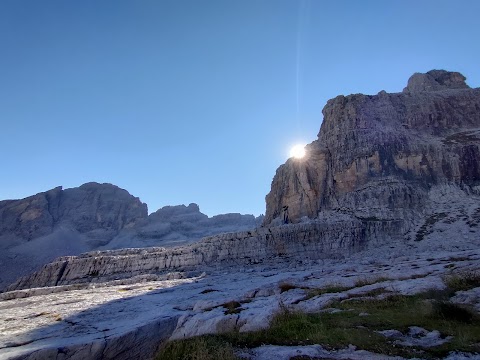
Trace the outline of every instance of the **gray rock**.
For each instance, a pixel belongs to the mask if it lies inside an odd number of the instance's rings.
[[[0,286],[0,290],[19,277],[37,270],[42,266],[60,256],[73,255],[99,249],[118,249],[127,247],[172,246],[194,242],[204,237],[220,233],[252,229],[261,224],[262,218],[256,218],[252,215],[228,214],[209,217],[201,212],[197,204],[173,206],[166,206],[147,216],[147,206],[124,190],[110,184],[87,183],[77,188],[63,190],[59,187],[21,200],[0,201]]]
[[[424,74],[422,73],[416,73],[410,77],[407,87],[402,91],[405,93],[412,93],[424,91],[435,91],[449,89],[466,89],[470,87],[465,82],[466,78],[461,74],[457,72],[450,72],[443,70],[432,70]]]
[[[242,232],[221,234],[205,238],[201,241],[183,247],[111,250],[86,253],[76,257],[72,256],[59,258],[31,275],[22,278],[8,288],[9,291],[35,287],[53,286],[94,282],[104,282],[143,274],[168,272],[180,270],[198,270],[202,267],[227,267],[239,264],[247,265],[261,263],[273,258],[277,261],[304,261],[308,259],[335,258],[344,257],[374,245],[401,239],[401,229],[396,222],[362,222],[352,216],[329,222],[318,221],[307,223],[268,228],[262,228]]]
[[[288,207],[289,217],[292,222],[301,222],[303,217],[316,218],[325,217],[322,213],[332,211],[353,214],[364,221],[382,221],[401,220],[403,231],[407,232],[416,226],[418,220],[429,216],[432,206],[431,190],[437,186],[449,184],[468,194],[475,193],[480,180],[480,89],[471,89],[465,84],[463,74],[436,70],[423,74],[416,74],[409,80],[409,85],[404,93],[388,94],[384,92],[371,96],[359,94],[337,97],[328,101],[323,110],[324,119],[317,140],[306,146],[306,156],[302,159],[290,159],[278,168],[266,199],[265,225],[282,219],[284,205]]]
[[[92,232],[93,237],[97,237],[94,231],[101,229],[111,237],[117,234],[121,229],[134,226],[138,221],[147,217],[147,206],[124,190],[110,184],[87,183],[77,188],[68,189],[64,190],[60,187],[19,200],[0,201],[0,235],[4,240],[9,235],[28,241],[52,233],[56,227],[62,224],[68,225],[78,232],[87,234]]]

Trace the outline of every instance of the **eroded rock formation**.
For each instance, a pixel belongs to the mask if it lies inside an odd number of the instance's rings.
[[[110,184],[87,183],[79,187],[64,190],[60,187],[19,200],[8,200],[0,202],[0,235],[4,240],[9,236],[14,236],[28,241],[52,233],[55,227],[61,224],[68,225],[80,233],[90,234],[96,237],[95,231],[101,230],[105,239],[110,239],[122,229],[134,226],[138,221],[147,217],[147,206],[138,199],[130,195],[127,191]]]
[[[466,85],[464,76],[459,73],[440,70],[433,70],[425,74],[413,74],[403,92],[390,94],[383,91],[374,96],[358,94],[337,97],[328,101],[323,110],[324,119],[317,139],[306,147],[307,156],[302,159],[290,159],[278,169],[272,182],[271,191],[266,197],[266,210],[265,223],[268,224],[282,216],[282,207],[289,206],[289,218],[295,222],[303,217],[316,218],[323,211],[338,211],[352,214],[356,217],[382,220],[403,219],[405,231],[412,227],[415,220],[431,212],[431,191],[433,187],[451,184],[468,193],[477,193],[480,182],[480,89],[471,89]]]
[[[164,207],[147,216],[147,205],[124,190],[110,184],[87,183],[79,187],[64,190],[60,187],[19,200],[0,201],[0,291],[7,285],[22,275],[38,270],[41,266],[60,256],[75,255],[98,249],[116,249],[128,247],[169,246],[189,243],[214,234],[251,229],[261,224],[262,217],[256,218],[252,215],[227,214],[210,217],[200,212],[198,204],[171,206]]]
[[[387,238],[391,239],[400,236],[396,222],[364,222],[354,219],[346,218],[333,220],[327,223],[319,221],[280,227],[264,228],[242,232],[221,234],[205,238],[201,241],[186,246],[171,248],[126,249],[92,252],[77,256],[62,257],[46,265],[37,272],[20,279],[8,288],[9,291],[35,287],[53,286],[117,280],[144,274],[158,274],[180,270],[196,270],[210,266],[216,268],[225,266],[257,264],[274,258],[285,259],[315,259],[342,257],[366,249],[368,245],[385,242]]]

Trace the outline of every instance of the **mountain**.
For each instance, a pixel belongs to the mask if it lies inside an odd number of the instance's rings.
[[[199,205],[192,203],[187,206],[183,205],[173,206],[166,206],[149,215],[140,225],[123,231],[111,241],[99,249],[119,249],[129,247],[139,247],[183,245],[200,239],[204,237],[221,233],[248,230],[260,226],[263,220],[263,215],[256,218],[252,215],[244,215],[237,213],[223,214],[210,217],[200,212]]]
[[[465,337],[463,329],[480,312],[480,225],[480,89],[470,89],[460,73],[434,70],[424,74],[413,74],[402,93],[340,96],[329,101],[323,110],[324,118],[317,140],[307,146],[306,156],[301,159],[290,159],[277,170],[266,200],[267,212],[261,227],[212,235],[186,245],[178,239],[198,236],[218,227],[225,229],[259,220],[237,214],[208,218],[194,204],[162,208],[149,216],[122,221],[125,226],[98,250],[77,256],[63,256],[11,284],[0,296],[0,358],[23,359],[113,359],[152,358],[165,341],[215,333],[236,334],[268,328],[277,314],[298,314],[306,319],[312,313],[326,319],[339,313],[331,322],[333,332],[346,330],[343,320],[348,316],[357,332],[359,323],[376,325],[357,338],[372,338],[371,353],[352,339],[335,347],[322,343],[309,346],[313,337],[290,339],[295,346],[277,346],[276,336],[235,349],[236,353],[250,359],[274,358],[403,359],[399,356],[388,356],[413,344],[408,356],[443,356],[447,360],[477,358],[478,336]],[[398,317],[397,304],[407,311],[410,299],[416,299],[418,307],[411,311],[407,330],[404,321],[389,320]],[[183,245],[169,248],[115,249],[130,242],[143,245],[165,243]],[[425,329],[419,321],[427,318],[430,325],[435,315],[448,332],[436,327]],[[88,227],[81,234],[73,222],[67,222],[81,237],[93,231]],[[370,301],[382,309],[373,313],[365,307]],[[283,224],[283,207],[288,207],[290,222]],[[395,309],[395,316],[384,314],[384,305]],[[48,230],[49,218],[47,213],[41,223]],[[450,347],[448,351],[437,352],[441,343]],[[468,308],[472,317],[460,319]],[[381,349],[387,342],[392,346],[388,351]],[[283,330],[276,321],[276,334]],[[118,229],[110,225],[109,235]]]
[[[188,243],[206,236],[231,231],[239,231],[252,228],[261,223],[262,218],[257,219],[252,215],[228,214],[211,217],[201,213],[197,204],[174,206],[167,206],[149,215],[146,205],[123,189],[111,184],[87,183],[79,187],[63,190],[61,186],[23,199],[0,201],[0,288],[21,276],[36,270],[41,266],[60,256],[75,255],[85,252],[100,249],[116,249],[126,247],[168,246]]]
[[[34,287],[110,281],[145,274],[154,275],[172,271],[257,264],[277,258],[290,261],[348,257],[357,252],[385,245],[396,246],[407,243],[446,237],[469,242],[477,238],[480,215],[480,89],[469,89],[462,74],[434,69],[426,74],[414,74],[402,93],[388,94],[382,91],[376,96],[361,95],[339,96],[327,103],[318,139],[307,146],[307,155],[301,159],[290,159],[278,169],[273,179],[271,192],[266,196],[267,213],[262,228],[210,236],[195,244],[171,249],[155,248],[141,251],[135,250],[101,251],[80,256],[59,258],[39,271],[12,284],[10,290]],[[189,231],[200,237],[199,227],[204,235],[214,219],[207,219],[194,203],[186,207],[166,207],[152,214],[139,226],[125,230],[101,250],[119,248],[133,239],[135,243],[154,245],[157,238],[174,245],[179,232]],[[287,205],[290,218],[294,224],[282,225],[282,209]],[[244,218],[234,215],[235,223]]]
[[[412,237],[421,236],[414,230],[426,222],[434,222],[448,215],[438,207],[438,202],[447,201],[449,208],[462,203],[468,195],[480,194],[480,89],[471,89],[465,82],[465,77],[459,73],[440,70],[433,70],[423,74],[417,73],[412,76],[403,92],[390,94],[382,91],[375,95],[356,94],[347,96],[340,96],[328,101],[323,110],[324,117],[317,140],[306,146],[306,156],[301,159],[290,159],[276,171],[266,202],[265,224],[280,223],[283,216],[283,206],[288,206],[289,219],[294,222],[302,221],[302,217],[322,219],[343,215],[364,221],[384,221],[401,220],[401,232],[411,232]],[[473,222],[478,222],[480,214],[480,203],[473,209],[466,209],[467,213],[473,210]]]

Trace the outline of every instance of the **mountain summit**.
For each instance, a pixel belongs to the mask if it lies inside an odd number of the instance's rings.
[[[449,197],[456,198],[479,192],[480,178],[480,88],[473,89],[466,85],[464,76],[460,73],[441,70],[433,70],[423,74],[417,73],[412,76],[403,92],[390,94],[383,91],[374,96],[359,94],[337,97],[328,101],[323,110],[324,117],[317,140],[306,146],[306,156],[302,159],[290,159],[278,169],[272,183],[270,192],[266,197],[266,209],[265,224],[281,222],[283,209],[288,205],[289,217],[293,222],[299,222],[303,218],[321,218],[333,213],[351,214],[356,218],[383,221],[402,219],[404,232],[413,229],[420,219],[435,213],[435,202]]]

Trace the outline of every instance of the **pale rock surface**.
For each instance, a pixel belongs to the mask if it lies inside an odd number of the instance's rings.
[[[328,223],[318,221],[268,228],[261,228],[249,231],[223,234],[205,238],[201,241],[183,247],[163,248],[130,249],[92,252],[75,257],[71,256],[58,258],[33,274],[22,278],[7,288],[12,290],[36,287],[107,281],[150,273],[161,273],[166,271],[191,270],[201,267],[226,267],[238,264],[257,264],[276,258],[280,261],[296,260],[301,261],[311,261],[324,258],[342,258],[364,249],[369,245],[385,243],[387,239],[401,239],[395,222],[381,223],[365,223],[352,218],[343,221]]]
[[[390,339],[394,339],[396,344],[407,346],[423,347],[425,348],[438,346],[450,341],[453,337],[450,336],[443,338],[438,330],[429,331],[423,328],[415,326],[409,328],[408,333],[404,334],[397,330],[385,330],[377,332]]]
[[[308,263],[297,261],[282,262],[278,257],[257,265],[237,265],[228,268],[210,269],[203,273],[172,274],[171,278],[138,278],[133,283],[106,282],[28,289],[1,294],[0,301],[0,359],[120,359],[151,358],[160,344],[166,340],[236,329],[243,331],[256,330],[267,326],[273,315],[283,309],[317,311],[328,309],[331,301],[370,293],[372,289],[382,288],[394,293],[412,293],[424,291],[430,282],[431,287],[443,288],[442,277],[451,272],[480,271],[479,237],[454,241],[432,232],[423,241],[399,244],[393,250],[388,244],[354,254],[347,259],[325,259]],[[253,349],[248,355],[253,359],[267,359],[271,356],[297,355],[297,351],[309,353],[307,348],[282,348]],[[349,359],[386,358],[358,349],[348,348],[321,354],[333,359]],[[321,288],[332,284],[354,287],[346,291],[322,295],[309,299],[301,288]],[[232,300],[239,303],[238,313],[228,314],[224,305]],[[463,297],[463,302],[478,307],[478,296]],[[448,359],[464,359],[471,355],[452,354]],[[281,292],[285,284],[294,285],[292,290]],[[367,281],[371,285],[361,285]]]

